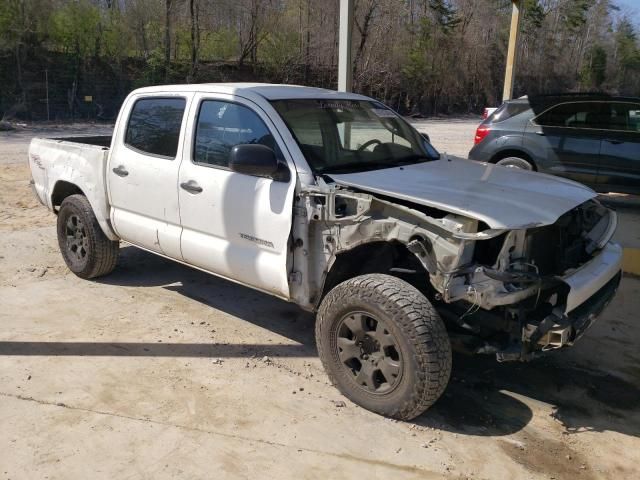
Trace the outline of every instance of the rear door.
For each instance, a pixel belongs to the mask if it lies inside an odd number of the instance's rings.
[[[181,229],[179,216],[177,179],[180,165],[186,115],[190,94],[159,94],[154,96],[144,95],[130,97],[122,112],[129,112],[128,118],[119,118],[119,127],[114,140],[107,170],[107,184],[111,207],[111,220],[115,230],[121,238],[131,243],[176,259],[181,259],[180,246],[180,235]]]
[[[610,108],[605,124],[606,133],[603,139],[601,150],[601,161],[598,176],[598,189],[605,190],[632,193],[640,192],[640,104],[628,102],[612,102],[608,104]]]
[[[295,169],[282,140],[268,117],[258,106],[243,98],[229,95],[198,94],[195,99],[187,128],[193,140],[184,147],[184,157],[179,174],[179,199],[182,230],[181,245],[184,261],[190,264],[219,275],[285,298],[289,297],[287,262],[289,240],[292,224],[292,209],[295,184]],[[232,172],[228,166],[230,149],[237,144],[259,143],[270,147],[289,166],[290,178],[287,182]]]
[[[535,143],[545,149],[537,154],[546,159],[545,163],[547,172],[564,177],[590,185],[596,185],[600,158],[600,150],[604,132],[601,128],[602,119],[606,114],[606,104],[602,102],[570,102],[559,104],[549,109],[533,119],[527,127],[526,134],[541,136],[543,140]]]

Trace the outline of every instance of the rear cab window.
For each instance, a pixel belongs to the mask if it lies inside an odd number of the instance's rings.
[[[177,152],[182,122],[186,105],[186,99],[182,97],[147,97],[136,100],[130,114],[125,135],[125,145],[141,153],[168,159],[175,159]]]

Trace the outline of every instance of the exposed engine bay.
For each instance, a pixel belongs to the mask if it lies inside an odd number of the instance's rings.
[[[289,279],[292,295],[299,304],[313,310],[324,293],[341,281],[354,269],[361,273],[389,273],[403,278],[427,295],[448,325],[453,345],[459,349],[475,353],[495,353],[500,360],[528,359],[538,351],[553,349],[570,344],[580,333],[567,316],[567,299],[571,288],[563,279],[590,261],[609,241],[616,227],[616,214],[592,199],[566,212],[551,225],[529,225],[516,229],[492,229],[483,221],[431,207],[334,185],[322,185],[315,189],[308,189],[296,198],[294,232],[291,250],[292,274]]]

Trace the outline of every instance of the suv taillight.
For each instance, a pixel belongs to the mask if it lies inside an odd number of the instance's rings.
[[[475,144],[479,144],[490,132],[490,127],[480,125],[477,129],[475,134],[474,143]]]

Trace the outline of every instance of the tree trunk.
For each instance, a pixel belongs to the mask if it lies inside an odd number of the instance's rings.
[[[190,83],[194,81],[198,66],[198,54],[200,37],[199,26],[199,6],[196,0],[189,0],[189,6],[191,25],[191,62],[190,71],[187,80]]]
[[[15,48],[16,64],[16,79],[18,87],[20,91],[23,108],[27,109],[26,108],[26,91],[23,85],[22,70],[22,62],[21,45],[22,44],[18,43]]]
[[[164,43],[164,79],[166,83],[168,81],[169,73],[169,69],[171,57],[171,20],[172,0],[165,0],[165,20]]]
[[[355,24],[360,34],[360,41],[353,62],[353,73],[352,73],[354,80],[356,77],[357,69],[362,57],[367,41],[370,31],[370,27],[373,16],[377,6],[377,0],[372,0],[369,4],[366,12],[364,16],[362,26],[356,20]]]
[[[310,2],[311,1],[307,0],[306,9],[307,9],[306,28],[306,37],[305,42],[306,46],[305,50],[304,73],[305,84],[309,83],[310,57],[310,40],[311,36],[310,17],[311,10],[310,9]]]
[[[251,17],[250,40],[250,57],[252,64],[256,65],[257,61],[258,35],[259,4],[259,0],[253,0],[252,5]]]

